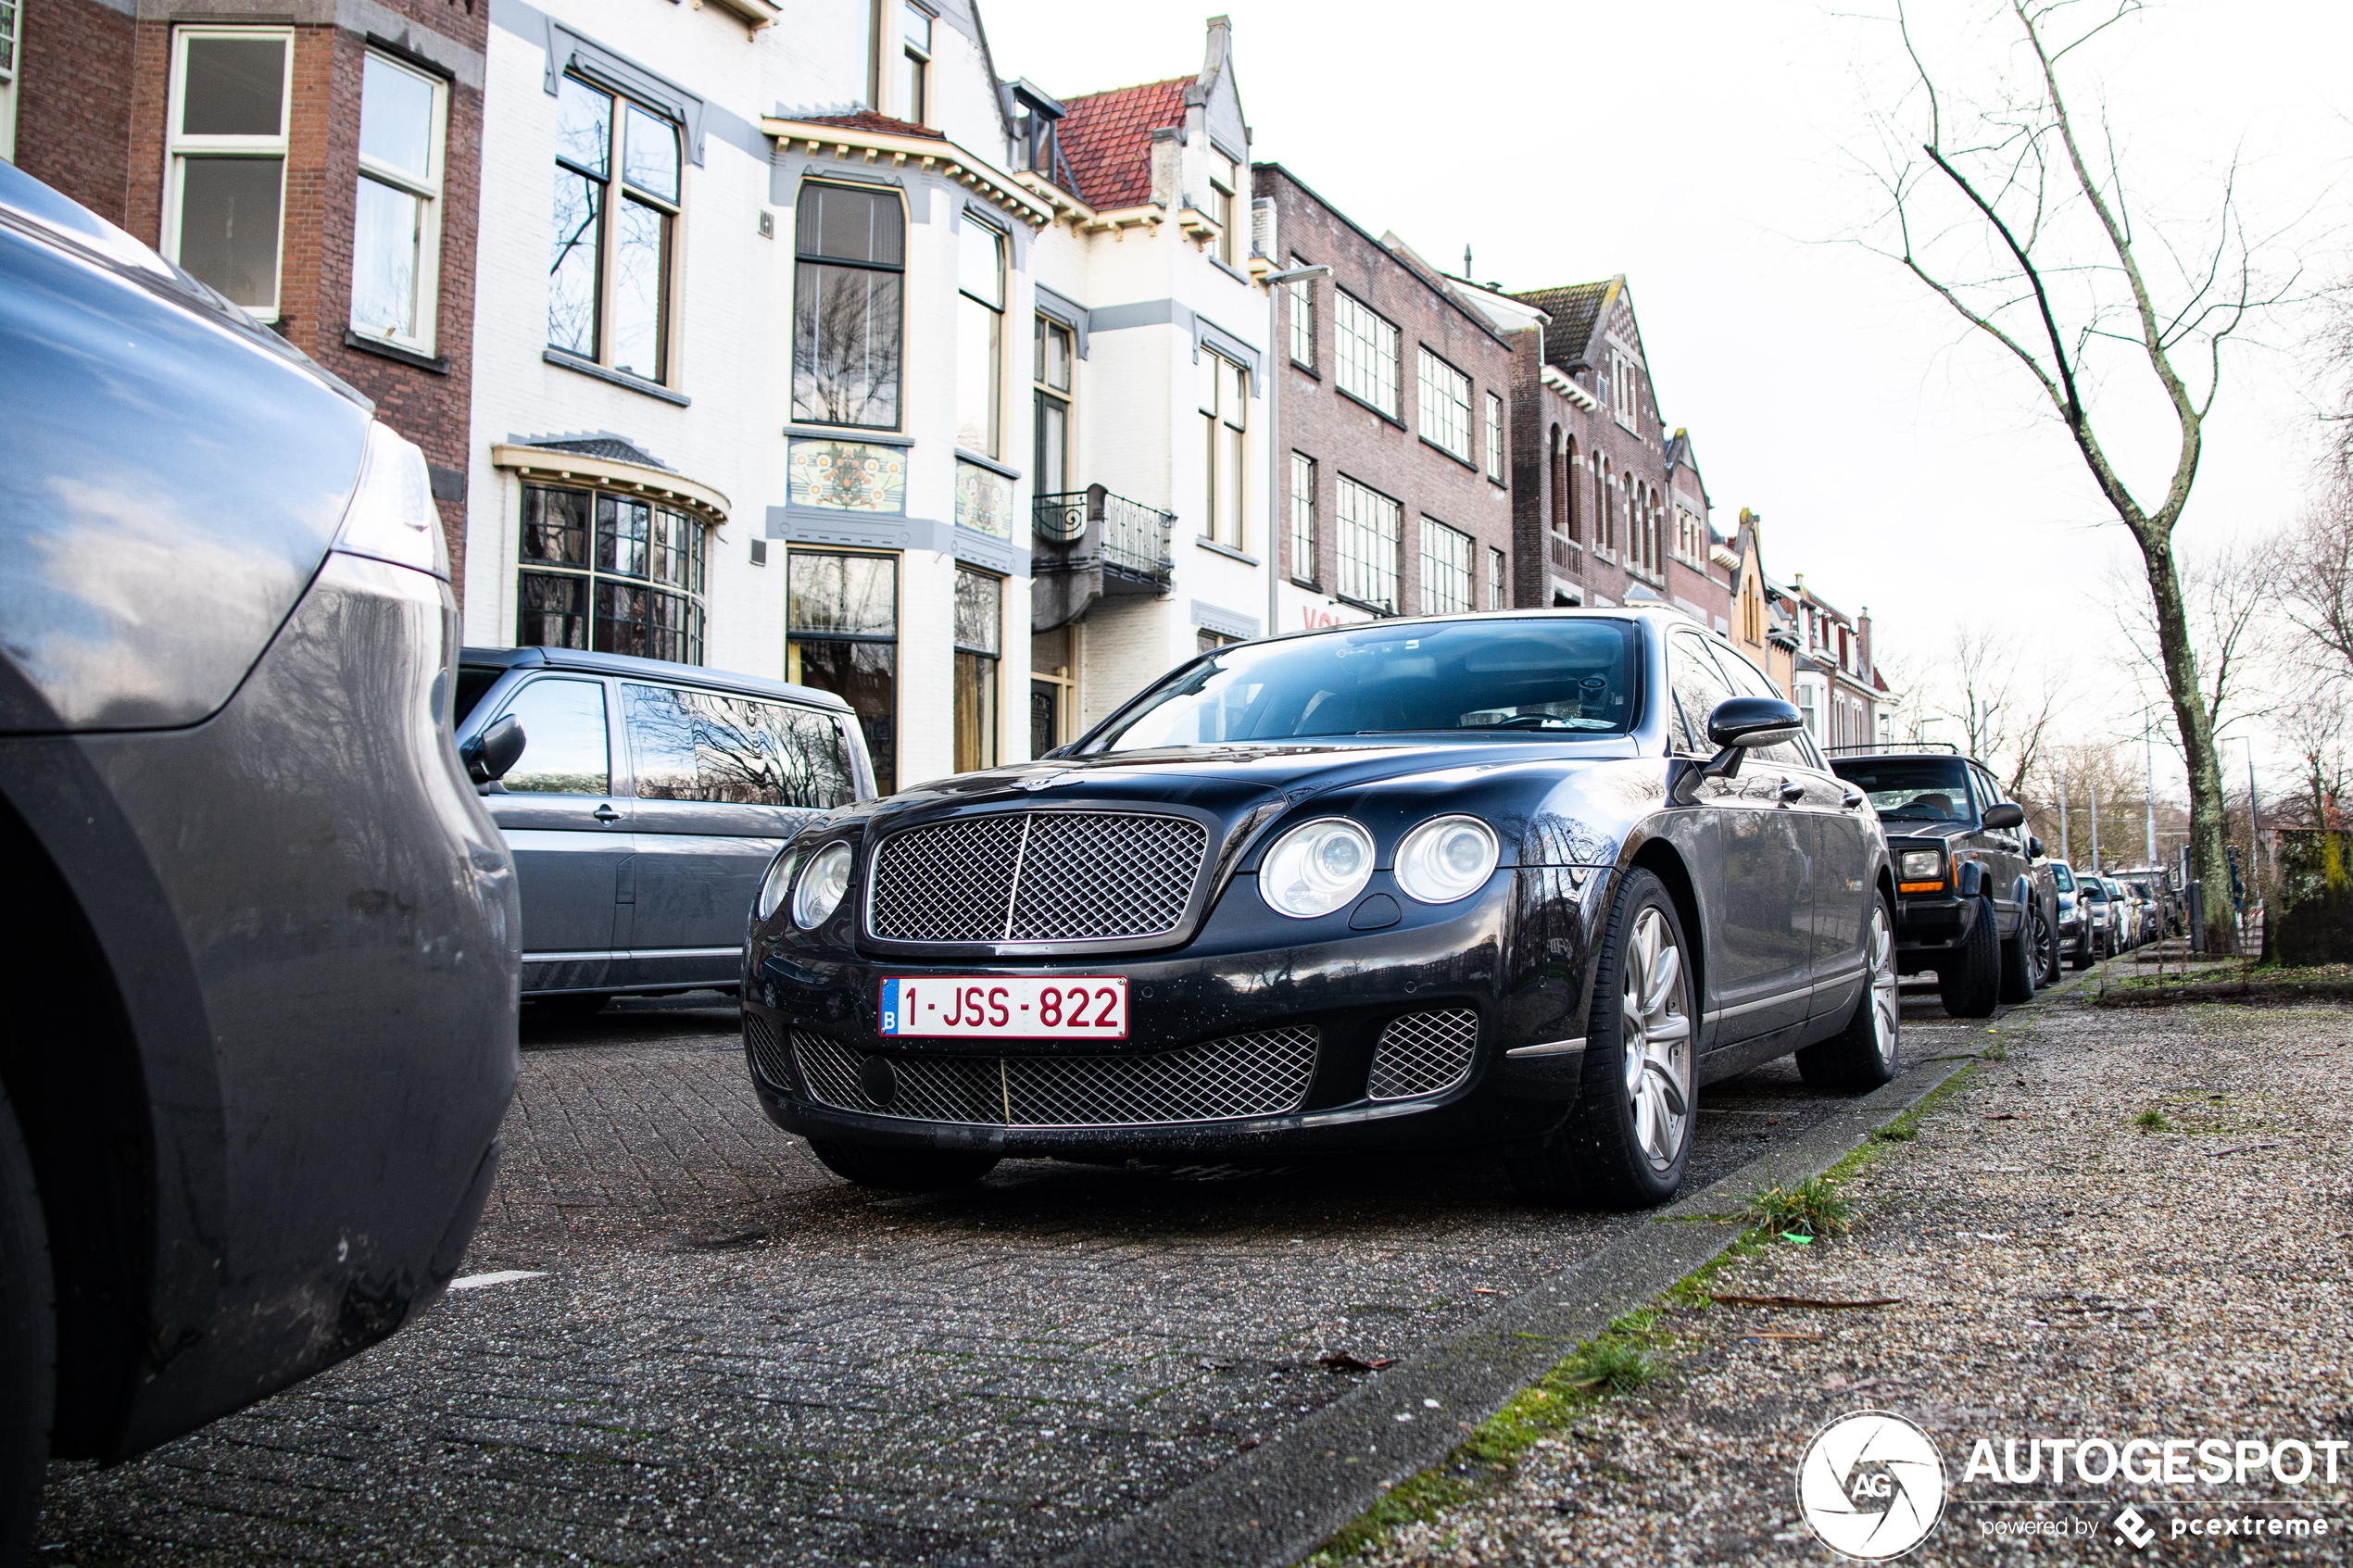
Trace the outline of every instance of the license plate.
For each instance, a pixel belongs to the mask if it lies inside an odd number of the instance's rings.
[[[880,1032],[883,1035],[1124,1039],[1127,1034],[1126,983],[1125,977],[888,977],[881,981]]]

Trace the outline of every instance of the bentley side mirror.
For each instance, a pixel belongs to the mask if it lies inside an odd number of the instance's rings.
[[[1804,729],[1803,716],[1794,705],[1780,699],[1735,696],[1718,703],[1710,712],[1707,722],[1708,739],[1720,748],[1713,758],[1683,771],[1671,787],[1670,796],[1678,804],[1690,805],[1698,782],[1703,778],[1736,777],[1747,749],[1779,744],[1792,739]]]
[[[2022,826],[2025,821],[2024,808],[2013,802],[2003,802],[1989,808],[1982,817],[1983,826],[1989,830],[2007,830]]]
[[[467,740],[459,746],[459,755],[472,782],[481,786],[500,780],[519,760],[524,752],[527,737],[519,718],[509,713]]]

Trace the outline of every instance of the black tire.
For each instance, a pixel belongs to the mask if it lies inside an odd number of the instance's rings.
[[[16,1568],[28,1555],[38,1523],[48,1453],[48,1435],[53,1411],[55,1367],[55,1305],[49,1250],[31,1163],[10,1101],[0,1090],[0,1568]]]
[[[1901,1008],[1894,952],[1895,915],[1882,893],[1873,900],[1871,925],[1866,939],[1867,984],[1851,1018],[1839,1035],[1796,1051],[1794,1057],[1807,1086],[1831,1092],[1854,1092],[1875,1088],[1892,1080],[1900,1069]]]
[[[1674,1197],[1686,1173],[1696,1119],[1692,952],[1671,898],[1656,875],[1638,869],[1622,879],[1604,932],[1597,962],[1578,1102],[1561,1126],[1531,1150],[1505,1156],[1507,1172],[1522,1196],[1546,1204],[1582,1203],[1615,1209],[1652,1208]],[[1662,967],[1662,937],[1674,947],[1671,973]],[[1651,955],[1646,968],[1633,957],[1638,947]]]
[[[983,1179],[999,1162],[999,1156],[985,1153],[900,1148],[810,1140],[810,1150],[827,1169],[855,1185],[887,1190],[909,1192],[937,1192],[963,1186]]]
[[[612,1000],[611,995],[605,993],[566,993],[538,998],[535,1005],[544,1016],[570,1020],[589,1018],[600,1013]]]
[[[2087,933],[2080,935],[2075,948],[2069,958],[2070,968],[2080,972],[2088,968],[2095,960],[2094,942],[2092,936]]]
[[[1950,1017],[1981,1018],[1993,1016],[2000,996],[2002,947],[1994,928],[1991,903],[1981,903],[1964,944],[1953,960],[1944,960],[1938,972],[1940,999]]]
[[[2056,926],[2038,900],[2033,907],[2034,945],[2040,962],[2036,982],[2038,989],[2046,989],[2058,984],[2064,973],[2061,947]]]
[[[1999,944],[1999,1001],[2006,1005],[2020,1005],[2032,1000],[2036,992],[2040,957],[2035,950],[2035,914],[2031,908],[2021,913],[2018,932]],[[1982,918],[1991,920],[1990,905]]]

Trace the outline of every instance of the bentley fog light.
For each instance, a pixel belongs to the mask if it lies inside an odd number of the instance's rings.
[[[818,851],[799,877],[791,909],[793,922],[804,929],[813,929],[834,915],[849,888],[852,853],[849,844],[837,841]]]
[[[781,853],[774,859],[761,883],[756,903],[756,920],[764,922],[771,918],[786,897],[802,856],[798,852],[786,851]]]
[[[1941,851],[1930,849],[1903,852],[1900,862],[1900,877],[1904,882],[1930,881],[1941,881],[1943,877],[1943,856]]]
[[[1416,827],[1402,841],[1396,855],[1395,874],[1401,886],[1417,901],[1441,905],[1463,898],[1483,885],[1496,866],[1500,848],[1495,834],[1482,821],[1466,815],[1434,819]]]
[[[1306,919],[1328,914],[1354,900],[1368,882],[1374,864],[1373,844],[1368,834],[1354,822],[1340,819],[1329,819],[1306,824],[1283,836],[1264,858],[1258,878],[1261,894],[1271,907],[1289,917]]]

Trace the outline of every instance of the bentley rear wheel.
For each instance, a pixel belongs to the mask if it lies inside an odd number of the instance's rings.
[[[1873,897],[1866,950],[1869,984],[1842,1034],[1797,1051],[1794,1056],[1805,1082],[1811,1087],[1846,1091],[1867,1090],[1890,1082],[1899,1067],[1901,1025],[1899,981],[1895,960],[1893,917],[1882,896]]]
[[[1626,875],[1615,901],[1597,966],[1579,1103],[1566,1123],[1538,1148],[1506,1160],[1515,1185],[1527,1196],[1550,1203],[1580,1199],[1609,1208],[1652,1207],[1671,1198],[1684,1178],[1696,1116],[1692,997],[1694,994],[1686,937],[1672,900],[1655,874],[1637,870]]]

